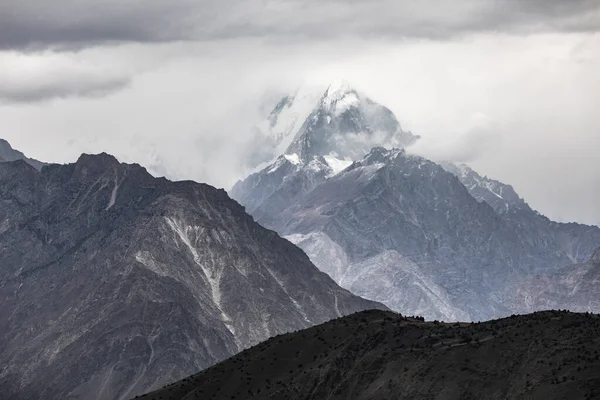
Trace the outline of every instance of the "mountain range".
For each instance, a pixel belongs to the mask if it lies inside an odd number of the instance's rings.
[[[305,250],[313,262],[341,285],[358,295],[381,302],[397,312],[445,320],[483,320],[550,307],[539,300],[544,296],[534,290],[515,293],[516,284],[557,276],[574,264],[586,262],[600,245],[600,229],[595,226],[555,223],[532,209],[510,186],[480,175],[467,166],[434,162],[412,154],[404,148],[419,138],[401,131],[397,120],[388,109],[356,94],[355,90],[337,86],[324,92],[286,152],[265,168],[238,182],[230,192],[259,223],[277,232]],[[356,147],[356,153],[346,151],[348,143],[362,143],[365,135],[371,139],[369,146],[383,135],[386,147],[374,147],[365,154],[366,147]],[[583,293],[574,293],[563,301],[563,309],[584,303]],[[371,107],[388,111],[380,113],[364,113]],[[600,311],[593,306],[585,311]]]
[[[204,369],[274,335],[298,330],[361,310],[386,307],[358,297],[341,288],[329,277],[317,269],[300,249],[256,223],[225,191],[191,181],[175,182],[153,177],[139,165],[122,164],[109,154],[83,155],[72,165],[46,165],[40,171],[24,160],[0,163],[0,302],[0,385],[3,399],[126,399]]]
[[[390,398],[593,398],[600,394],[600,383],[593,373],[598,366],[598,316],[560,312],[547,312],[482,323],[444,323],[439,321],[481,321],[547,309],[567,309],[580,312],[600,312],[600,227],[554,222],[537,212],[509,185],[481,175],[466,165],[432,161],[412,153],[411,147],[420,137],[404,130],[393,112],[346,84],[335,83],[319,93],[301,90],[282,99],[255,132],[259,150],[248,155],[258,169],[226,192],[205,184],[154,177],[139,165],[122,163],[109,154],[82,155],[74,164],[47,164],[31,159],[0,140],[0,363],[0,396],[12,399],[126,399],[159,389],[145,398],[275,398],[279,399]]]

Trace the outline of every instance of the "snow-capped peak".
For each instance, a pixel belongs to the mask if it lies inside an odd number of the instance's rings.
[[[463,163],[456,163],[443,162],[439,164],[449,172],[457,176],[473,197],[479,201],[487,203],[500,213],[505,213],[513,209],[530,209],[527,204],[515,191],[513,187],[485,176],[481,176],[470,167]]]
[[[335,82],[330,85],[324,95],[321,101],[321,105],[328,111],[334,113],[339,116],[340,115],[349,108],[353,106],[358,106],[360,103],[360,99],[357,93],[347,82],[342,80],[342,81]]]
[[[301,161],[299,156],[297,155],[299,154],[287,154],[283,156],[290,162],[295,165],[297,165],[301,164]]]
[[[415,142],[419,138],[409,132],[405,132],[391,110],[371,100],[354,89],[345,80],[333,81],[328,87],[304,86],[292,95],[284,97],[275,107],[264,123],[258,128],[257,142],[259,150],[254,151],[249,157],[255,165],[270,165],[281,155],[286,154],[290,155],[297,154],[303,164],[310,162],[314,156],[325,156],[335,152],[339,160],[360,160],[374,147],[378,146],[403,148]]]
[[[339,79],[341,80],[336,80],[331,83],[328,87],[327,91],[327,95],[334,95],[337,93],[345,93],[349,92],[353,90],[348,81],[347,81],[343,79]]]

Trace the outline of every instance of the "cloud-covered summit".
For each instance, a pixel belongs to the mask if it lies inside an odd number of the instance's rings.
[[[122,71],[113,67],[98,65],[88,61],[75,60],[72,56],[65,54],[50,53],[41,55],[29,54],[21,54],[13,52],[0,53],[0,103],[6,102],[27,103],[59,98],[78,97],[101,97],[122,89],[130,83],[130,77]]]

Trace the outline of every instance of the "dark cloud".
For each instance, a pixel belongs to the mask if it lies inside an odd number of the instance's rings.
[[[46,52],[42,54],[16,54],[5,59],[0,51],[0,85],[5,92],[40,93],[39,88],[58,82],[71,89],[61,89],[57,93],[82,93],[73,87],[88,87],[133,76],[133,84],[109,97],[84,101],[74,97],[46,104],[0,105],[4,139],[34,158],[56,162],[74,161],[82,152],[110,152],[121,160],[146,165],[155,173],[175,179],[192,179],[228,188],[248,171],[242,162],[255,147],[251,129],[265,117],[281,95],[292,93],[300,81],[328,84],[333,79],[345,78],[371,98],[393,109],[404,128],[422,136],[420,153],[432,158],[473,162],[475,170],[513,185],[531,205],[552,218],[597,223],[600,219],[600,209],[596,204],[600,194],[599,114],[596,107],[600,102],[600,34],[576,34],[506,35],[481,35],[449,41],[412,40],[399,42],[343,39],[320,43],[248,40],[171,43],[167,45],[100,46],[76,52]],[[262,112],[257,111],[266,99]]]
[[[0,53],[0,103],[26,103],[43,101],[56,98],[79,97],[101,97],[119,90],[127,86],[130,82],[131,78],[125,69],[121,70],[113,65],[107,66],[92,60],[83,60],[70,54],[60,53],[23,54],[14,52]]]
[[[208,0],[201,1],[183,0],[129,0],[125,1],[107,0],[100,2],[89,0],[29,0],[25,2],[2,0],[0,4],[0,49],[35,49],[51,47],[79,47],[116,42],[159,42],[179,40],[211,40],[215,39],[261,37],[280,39],[332,38],[350,36],[388,38],[411,37],[446,38],[472,32],[485,32],[596,31],[600,30],[600,3],[596,0],[458,0],[454,1],[434,0],[413,1],[409,0]]]
[[[38,102],[57,98],[78,97],[102,97],[117,91],[125,87],[129,84],[129,79],[125,78],[116,78],[99,81],[77,82],[51,82],[33,87],[29,86],[8,88],[0,86],[0,102],[21,103],[25,103]]]

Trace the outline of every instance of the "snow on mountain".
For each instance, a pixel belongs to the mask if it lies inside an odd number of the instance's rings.
[[[274,230],[302,248],[316,265],[344,287],[367,298],[379,301],[404,314],[419,314],[431,319],[456,320],[480,320],[531,310],[521,298],[510,293],[521,282],[539,274],[553,274],[562,266],[587,260],[600,243],[600,229],[583,225],[556,223],[530,209],[510,186],[480,176],[466,166],[455,167],[458,177],[428,159],[408,154],[402,149],[387,149],[379,147],[373,149],[363,158],[350,164],[335,174],[326,157],[316,156],[307,164],[280,164],[276,174],[259,172],[238,183],[232,193],[262,225]]]
[[[456,175],[474,197],[479,201],[484,201],[493,207],[499,213],[505,213],[512,209],[516,209],[531,210],[527,204],[516,192],[512,186],[503,183],[480,175],[466,164],[462,163],[456,164],[445,162],[440,164],[448,171]]]
[[[281,99],[263,123],[258,126],[256,134],[257,148],[249,158],[253,167],[263,164],[271,164],[281,154],[297,154],[306,164],[315,156],[335,157],[343,161],[361,159],[373,146],[396,147],[405,147],[415,142],[419,138],[411,133],[403,131],[392,111],[376,103],[354,89],[345,80],[331,83],[327,88],[304,86],[295,93]]]
[[[333,153],[328,154],[323,157],[332,171],[330,177],[342,171],[351,165],[354,161],[347,159],[341,159],[337,157],[337,154]]]
[[[272,163],[275,158],[285,153],[303,124],[310,114],[317,106],[323,94],[324,88],[305,85],[298,89],[293,94],[283,97],[275,106],[265,120],[256,127],[255,136],[258,143],[258,148],[250,161],[252,167]]]
[[[342,81],[329,86],[301,125],[294,123],[295,137],[290,130],[285,141],[291,141],[285,152],[279,147],[279,158],[264,169],[257,171],[233,187],[231,193],[261,224],[276,231],[305,250],[313,262],[342,286],[367,298],[379,301],[404,314],[421,314],[428,318],[449,320],[466,319],[483,320],[516,312],[533,311],[524,299],[510,294],[517,284],[537,275],[550,276],[563,266],[585,262],[600,244],[600,228],[578,224],[563,224],[552,221],[529,207],[510,185],[480,175],[465,164],[437,164],[424,158],[407,154],[404,149],[419,138],[403,130],[391,110],[372,101]],[[273,115],[283,111],[290,103],[288,98],[277,107]],[[533,299],[539,293],[531,292],[529,296]]]
[[[350,87],[349,82],[343,81],[338,81],[332,83],[327,89],[321,100],[322,106],[328,111],[333,113],[337,116],[339,116],[352,107],[356,107],[360,106],[360,102],[357,92]]]
[[[522,242],[530,243],[547,248],[555,247],[569,258],[571,263],[582,263],[599,244],[599,232],[598,227],[574,223],[565,224],[552,221],[529,206],[517,193],[512,186],[479,174],[465,164],[441,163],[444,168],[455,175],[477,201],[489,204],[506,222],[511,224],[516,234]]]
[[[401,148],[412,145],[419,138],[409,132],[403,131],[400,124],[391,110],[374,102],[351,87],[346,83],[335,83],[329,86],[319,101],[318,105],[307,118],[287,150],[286,154],[298,154],[303,161],[307,162],[316,156],[326,156],[334,153],[337,158],[344,160],[359,160],[374,147]]]

